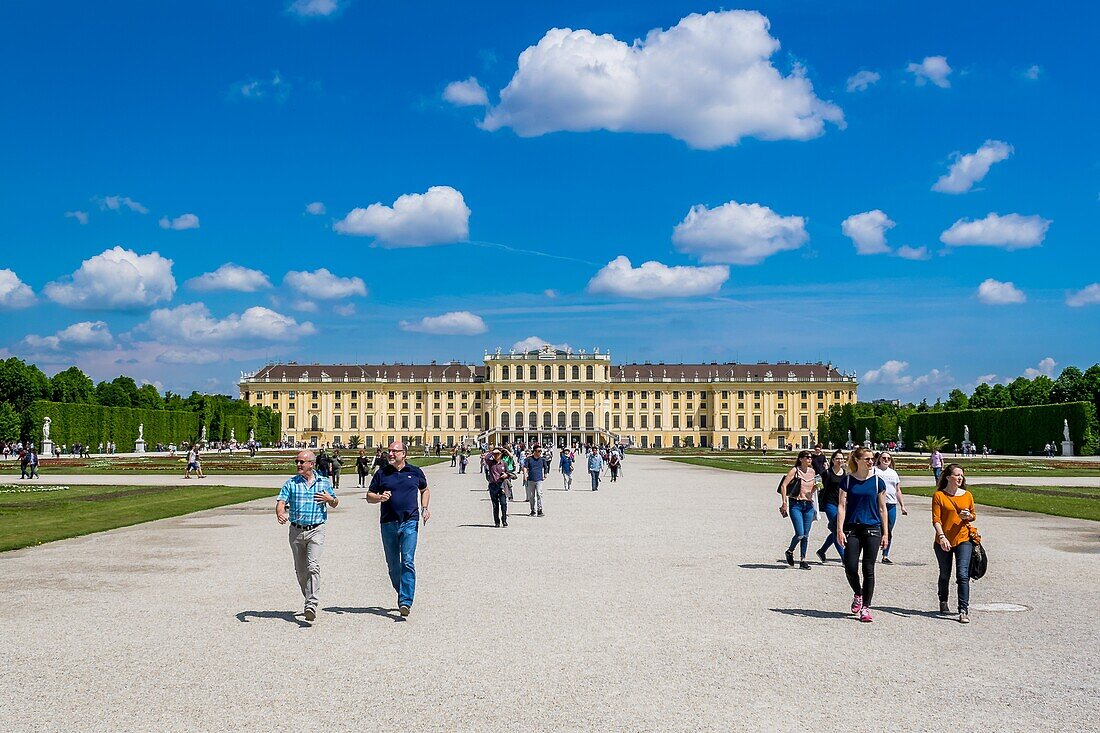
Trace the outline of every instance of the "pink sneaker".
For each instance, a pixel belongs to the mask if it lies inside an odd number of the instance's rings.
[[[851,613],[858,615],[863,607],[862,599],[862,595],[854,595],[851,607]]]
[[[869,623],[873,621],[869,606],[863,606],[860,611],[859,618],[860,622]]]

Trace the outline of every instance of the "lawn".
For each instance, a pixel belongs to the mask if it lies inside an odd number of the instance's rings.
[[[1039,487],[998,484],[982,484],[968,486],[977,504],[1068,517],[1100,521],[1100,488],[1048,486]],[[935,490],[930,487],[905,487],[904,493],[930,497]]]
[[[123,456],[83,459],[72,457],[42,460],[38,470],[44,475],[141,474],[184,473],[186,454],[180,453],[173,457],[160,455],[135,457]],[[275,453],[260,453],[251,459],[246,451],[239,451],[232,454],[211,452],[201,455],[202,471],[208,475],[271,474],[289,474],[294,472],[294,451]],[[342,474],[355,474],[355,460],[357,453],[349,451],[341,454],[343,463]],[[449,460],[449,456],[431,457],[410,457],[409,462],[422,467]],[[5,473],[18,475],[19,466],[17,461],[8,461],[1,465],[6,468]]]
[[[0,484],[0,551],[10,550],[212,508],[276,495],[277,488],[242,488],[206,485],[179,487],[89,486],[73,486],[59,490],[44,484],[22,485]]]
[[[968,476],[1011,476],[1060,477],[1087,477],[1100,476],[1100,460],[1083,462],[1024,458],[1008,459],[962,458],[957,461],[964,467]],[[666,457],[665,460],[736,471],[755,473],[784,473],[794,465],[796,454],[766,457],[758,455],[737,454],[729,456],[680,456]],[[925,475],[931,478],[927,458],[901,456],[895,458],[896,468],[901,475]],[[952,457],[945,457],[945,464],[952,461]]]

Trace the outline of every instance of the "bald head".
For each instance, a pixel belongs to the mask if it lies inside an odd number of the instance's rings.
[[[389,445],[388,456],[390,464],[399,470],[404,467],[406,460],[406,447],[404,443],[399,441],[394,441]]]
[[[315,465],[315,454],[309,449],[298,452],[295,461],[298,474],[305,476],[311,476]]]

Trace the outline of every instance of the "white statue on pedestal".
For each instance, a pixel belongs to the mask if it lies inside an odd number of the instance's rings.
[[[207,440],[207,428],[205,424],[202,427],[200,442],[205,443]]]
[[[231,442],[235,442],[235,428],[231,428],[230,441]]]
[[[968,425],[964,424],[964,444],[970,444],[970,433]]]
[[[1068,419],[1064,419],[1064,428],[1063,433],[1064,437],[1064,441],[1071,441],[1070,434],[1068,423]]]
[[[139,423],[138,430],[138,440],[139,442],[143,442],[143,423]]]
[[[248,437],[248,441],[250,442],[254,442],[254,429],[250,428]]]
[[[44,441],[49,441],[50,437],[51,421],[52,423],[50,416],[45,416],[43,421],[42,436]],[[1067,429],[1067,435],[1068,433],[1068,427]]]

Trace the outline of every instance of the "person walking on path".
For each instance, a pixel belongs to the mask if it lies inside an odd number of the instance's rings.
[[[851,610],[863,622],[872,622],[871,604],[875,586],[875,566],[879,549],[888,546],[889,530],[886,523],[885,484],[873,471],[874,456],[869,448],[859,447],[850,452],[848,463],[848,473],[841,487],[837,521],[842,530],[837,539],[844,551],[845,574],[854,594]],[[860,575],[861,554],[863,579]]]
[[[818,493],[818,502],[821,509],[826,515],[828,523],[829,534],[824,543],[816,554],[822,563],[826,562],[826,552],[830,546],[835,547],[842,561],[844,557],[844,552],[837,540],[837,520],[841,486],[847,474],[845,468],[845,457],[842,450],[836,450],[831,456],[827,470],[821,475],[822,486]]]
[[[491,450],[485,454],[486,475],[488,482],[488,489],[492,506],[494,523],[496,527],[508,527],[507,506],[508,500],[505,485],[510,479],[508,471],[501,457],[501,450]]]
[[[338,450],[334,450],[332,455],[329,460],[330,472],[330,478],[333,484],[334,488],[340,488],[340,475],[343,462],[339,454]]]
[[[392,442],[388,449],[389,463],[373,475],[366,497],[369,503],[380,504],[380,531],[391,583],[398,596],[398,605],[401,616],[406,617],[410,614],[415,592],[415,559],[420,521],[426,524],[431,515],[429,510],[430,492],[425,476],[420,468],[407,462],[407,449],[403,442]]]
[[[366,456],[364,449],[360,449],[356,461],[356,467],[358,478],[358,488],[364,488],[366,484],[366,477],[370,470],[372,460]]]
[[[598,491],[598,487],[600,482],[600,474],[604,464],[602,459],[597,451],[590,451],[587,464],[591,478],[592,486],[592,491]]]
[[[938,448],[935,448],[932,452],[930,458],[930,466],[937,484],[938,483],[942,473],[943,461],[943,457]]]
[[[572,477],[575,460],[573,452],[563,448],[560,455],[560,461],[559,465],[563,477],[564,489],[567,491],[571,490]]]
[[[465,474],[468,463],[468,457],[467,453],[465,449],[460,452],[458,460],[459,474]]]
[[[976,517],[973,495],[966,490],[966,481],[963,469],[957,464],[948,464],[938,483],[932,501],[932,522],[936,535],[934,549],[939,568],[938,591],[941,614],[949,614],[948,593],[952,562],[954,561],[957,587],[959,623],[969,623],[969,573],[973,544],[969,541],[971,524]]]
[[[613,450],[609,452],[608,464],[611,475],[611,481],[616,482],[619,474],[619,470],[621,465],[621,461],[617,451]]]
[[[456,467],[458,455],[458,448],[452,448],[451,453],[451,460],[450,467]]]
[[[39,459],[36,449],[33,445],[27,450],[27,465],[28,477],[29,479],[40,478],[38,471]]]
[[[801,558],[799,564],[800,569],[809,570],[810,566],[806,561],[809,533],[816,514],[814,503],[814,495],[817,490],[817,476],[812,469],[812,453],[804,449],[798,455],[795,466],[788,471],[785,478],[780,512],[783,517],[790,516],[794,529],[794,534],[784,556],[789,566],[794,567],[793,552],[796,545],[800,545]]]
[[[882,563],[887,564],[892,564],[889,555],[894,535],[894,529],[899,508],[902,515],[908,515],[904,505],[904,499],[900,486],[900,478],[895,469],[892,455],[885,451],[876,455],[876,472],[886,485],[885,498],[890,539],[883,552]]]
[[[315,456],[312,451],[305,450],[298,453],[295,460],[297,474],[282,485],[276,504],[276,517],[279,524],[284,525],[289,522],[289,539],[296,575],[304,600],[304,619],[311,624],[316,618],[320,580],[320,569],[319,562],[324,543],[328,508],[338,506],[339,501],[328,478],[318,475],[315,471]]]
[[[822,444],[817,442],[811,455],[811,462],[814,472],[819,475],[824,475],[827,470],[831,467],[830,463],[822,449]]]
[[[192,445],[188,452],[186,459],[185,479],[190,479],[192,470],[196,472],[198,478],[206,478],[201,469],[200,452],[197,445]]]
[[[27,477],[30,458],[30,449],[21,450],[20,459],[21,474],[20,479],[26,479]]]
[[[531,454],[525,459],[524,464],[527,485],[526,489],[530,507],[530,516],[544,517],[543,506],[543,487],[547,467],[547,463],[542,454],[541,446],[535,445]]]

